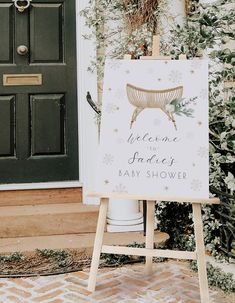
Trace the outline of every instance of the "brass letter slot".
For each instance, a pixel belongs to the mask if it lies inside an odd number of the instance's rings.
[[[33,85],[42,85],[42,74],[4,74],[3,77],[3,86],[16,86]]]

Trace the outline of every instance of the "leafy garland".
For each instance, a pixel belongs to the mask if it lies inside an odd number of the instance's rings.
[[[169,40],[161,43],[161,50],[165,55],[169,55],[176,60],[181,53],[185,53],[189,59],[197,57],[207,56],[210,60],[209,80],[210,94],[209,98],[210,104],[210,191],[222,200],[221,206],[203,206],[203,216],[206,246],[208,251],[213,255],[222,258],[221,251],[227,254],[227,259],[235,256],[235,218],[235,199],[234,195],[235,187],[235,179],[233,174],[235,158],[234,147],[235,123],[234,88],[232,84],[234,80],[233,70],[235,62],[235,53],[231,51],[229,43],[235,38],[232,26],[234,22],[234,11],[229,6],[233,4],[233,0],[220,0],[208,5],[200,5],[196,0],[187,1],[187,9],[189,14],[182,26],[178,25],[172,26],[171,33]],[[122,58],[124,54],[129,53],[134,58],[151,53],[152,41],[152,33],[161,31],[161,23],[162,17],[168,10],[167,1],[153,1],[156,5],[149,10],[149,19],[146,15],[137,26],[129,26],[128,33],[125,30],[130,19],[141,11],[139,4],[145,2],[140,0],[126,1],[127,5],[121,0],[112,1],[106,0],[90,0],[90,7],[80,12],[86,19],[86,23],[93,31],[97,38],[97,49],[105,48],[105,51],[99,53],[97,60],[91,62],[90,70],[98,69],[98,74],[102,79],[102,67],[106,57],[113,58]],[[188,205],[181,205],[169,203],[159,204],[156,210],[160,229],[171,234],[170,246],[179,248],[183,246],[193,250],[194,244],[193,227],[191,217],[191,210]],[[179,115],[187,108],[183,106],[177,109]],[[172,218],[172,213],[176,219],[175,223],[167,218]],[[115,28],[109,25],[118,22]],[[187,115],[193,114],[191,112],[183,112]],[[112,48],[107,47],[112,44]]]

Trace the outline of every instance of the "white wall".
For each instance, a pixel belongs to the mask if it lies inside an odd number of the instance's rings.
[[[80,180],[82,182],[84,194],[83,202],[87,204],[97,204],[97,200],[86,197],[86,192],[94,190],[93,188],[95,177],[94,169],[96,164],[96,156],[98,144],[98,133],[97,126],[95,122],[95,113],[86,100],[87,91],[90,92],[95,101],[97,97],[97,78],[95,73],[92,73],[87,70],[90,64],[91,59],[95,57],[96,53],[96,49],[94,41],[84,39],[83,35],[91,33],[85,25],[85,19],[80,16],[80,11],[88,6],[88,0],[83,0],[81,1],[77,1],[77,56],[78,60],[77,64],[78,78],[78,110],[79,132],[79,144]]]

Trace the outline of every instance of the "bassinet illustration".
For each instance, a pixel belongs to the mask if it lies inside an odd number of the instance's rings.
[[[181,100],[183,93],[183,86],[180,86],[168,89],[160,90],[149,90],[138,87],[131,84],[127,84],[126,89],[129,102],[135,107],[130,124],[130,129],[136,120],[138,115],[146,108],[158,108],[162,110],[166,114],[169,119],[174,125],[175,129],[177,129],[175,120],[172,112],[171,112],[166,109],[166,105],[170,104],[174,100]]]

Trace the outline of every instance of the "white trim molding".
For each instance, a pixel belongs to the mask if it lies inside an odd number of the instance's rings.
[[[96,158],[98,146],[98,129],[95,120],[95,114],[86,100],[86,95],[88,91],[90,92],[95,101],[97,97],[97,78],[96,73],[92,73],[88,70],[91,60],[96,57],[96,53],[95,38],[88,40],[84,38],[84,34],[91,34],[90,29],[86,26],[84,17],[80,17],[80,11],[89,5],[89,0],[84,0],[82,1],[77,1],[77,5],[76,9],[77,15],[77,49],[78,93],[78,116],[79,126],[78,124],[79,132],[79,161],[80,165],[79,169],[80,179],[83,184],[83,202],[86,204],[98,204],[98,200],[94,198],[86,198],[86,192],[94,190],[95,176]]]
[[[46,182],[30,183],[10,184],[0,184],[0,191],[13,190],[18,190],[37,189],[43,189],[62,188],[67,188],[78,187],[82,187],[82,183],[79,181],[64,181],[60,182]]]

